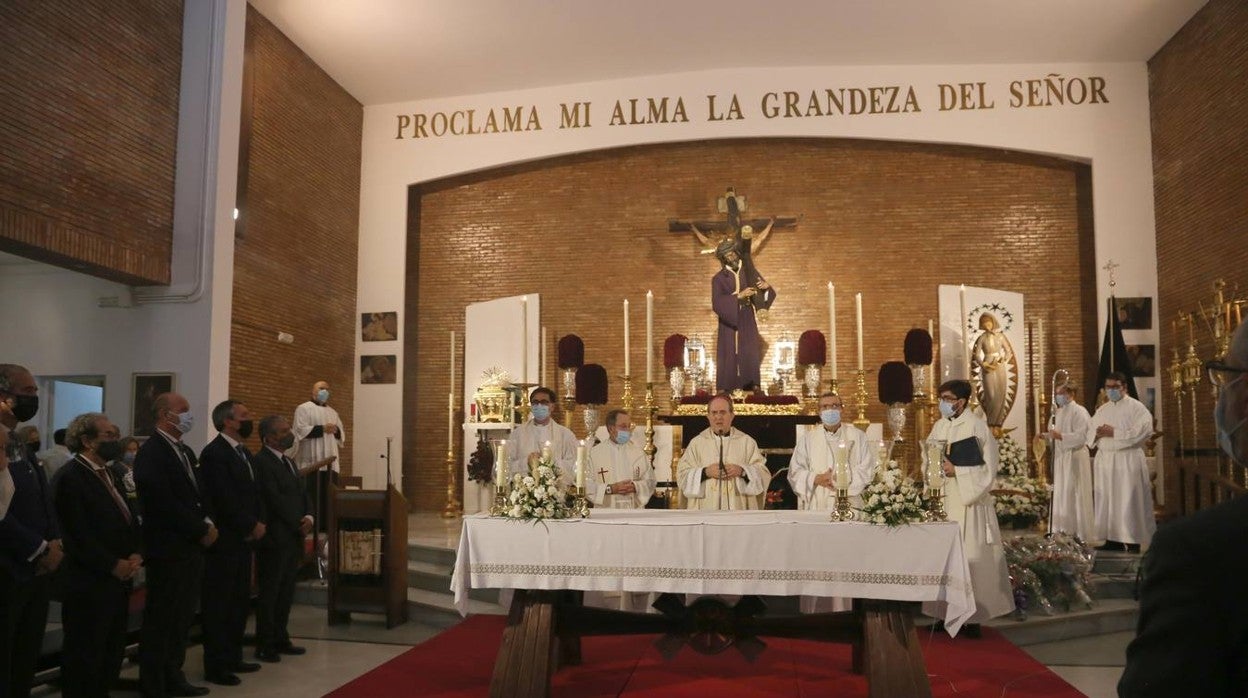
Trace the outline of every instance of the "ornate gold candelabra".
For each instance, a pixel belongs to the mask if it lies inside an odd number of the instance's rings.
[[[832,472],[836,495],[834,506],[829,519],[834,522],[851,521],[857,519],[857,514],[850,505],[848,491],[850,480],[850,475],[848,462],[850,445],[844,442],[836,444],[833,451],[834,463]]]
[[[624,410],[631,412],[633,408],[632,380],[630,375],[622,375],[623,385],[623,391],[621,399],[621,405]]]
[[[658,410],[654,402],[654,383],[647,381],[643,407],[645,414],[645,443],[643,449],[649,464],[652,468],[657,448],[654,441],[654,418]]]
[[[1176,402],[1176,412],[1178,416],[1178,444],[1180,449],[1186,448],[1185,436],[1183,406],[1184,376],[1183,365],[1180,359],[1178,349],[1174,348],[1171,362],[1168,368],[1171,386]]]
[[[856,400],[857,418],[852,422],[855,427],[865,432],[870,423],[866,415],[866,405],[869,398],[866,387],[866,370],[856,370],[856,376],[857,390],[855,396]]]
[[[856,519],[858,513],[851,507],[849,499],[848,489],[837,488],[836,491],[834,508],[831,513],[830,520],[834,522],[852,521]]]
[[[1048,485],[1047,471],[1049,444],[1042,431],[1037,434],[1033,447],[1037,472],[1037,478],[1041,485]],[[1043,418],[1048,404],[1048,399],[1042,387],[1039,389],[1035,409],[1040,412],[1042,425],[1049,425],[1049,420]]]
[[[1197,353],[1194,340],[1194,317],[1192,313],[1186,313],[1185,317],[1188,324],[1189,334],[1189,343],[1186,357],[1183,362],[1183,382],[1190,395],[1192,426],[1192,432],[1191,451],[1193,455],[1195,468],[1199,468],[1200,458],[1197,450],[1199,446],[1199,424],[1197,410],[1197,388],[1201,380],[1201,375],[1203,371],[1203,364]]]
[[[573,515],[582,518],[587,518],[590,513],[590,509],[586,495],[586,488],[573,486],[573,501],[571,508]]]
[[[945,448],[945,442],[941,441],[926,442],[922,451],[924,467],[923,479],[925,484],[924,501],[929,520],[940,521],[948,520],[943,505],[943,491],[944,477],[942,465]]]
[[[835,378],[828,378],[828,391],[833,394],[839,395],[838,388],[838,380]]]
[[[494,454],[495,495],[493,503],[489,511],[489,516],[504,516],[508,509],[506,486],[508,469],[506,463],[506,440],[491,441]]]
[[[457,495],[458,486],[457,467],[458,462],[455,456],[453,439],[447,452],[445,463],[447,478],[446,503],[441,514],[442,518],[454,518],[462,515],[463,511],[461,503]]]

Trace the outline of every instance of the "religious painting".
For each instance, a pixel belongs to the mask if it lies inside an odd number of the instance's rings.
[[[153,412],[155,398],[161,394],[174,391],[175,387],[175,373],[134,373],[132,379],[132,399],[131,434],[137,438],[145,438],[151,436],[155,429],[155,416]]]
[[[374,341],[390,341],[397,340],[397,312],[361,313],[361,324],[362,340],[367,342]]]
[[[1137,329],[1146,330],[1152,328],[1152,297],[1136,297],[1134,298],[1116,298],[1117,314],[1117,320],[1121,330],[1130,330]]]
[[[360,360],[360,368],[361,384],[397,384],[397,355],[361,355]]]
[[[1149,411],[1150,413],[1155,415],[1156,395],[1156,387],[1149,387],[1141,390],[1139,396],[1140,400]]]
[[[1133,377],[1156,377],[1155,345],[1127,345],[1126,350]]]

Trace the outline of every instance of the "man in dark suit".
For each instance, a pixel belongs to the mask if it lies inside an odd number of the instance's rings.
[[[268,517],[267,533],[258,544],[257,563],[260,592],[256,616],[257,659],[268,662],[279,662],[282,654],[301,655],[305,650],[292,644],[287,629],[288,620],[306,537],[312,528],[314,521],[311,511],[312,503],[298,469],[285,452],[293,446],[294,438],[289,421],[277,414],[260,420],[259,431],[263,446],[253,459],[257,479]]]
[[[1186,696],[1243,696],[1248,688],[1248,601],[1243,594],[1243,582],[1248,576],[1248,497],[1240,497],[1162,527],[1155,535],[1145,560],[1137,635],[1127,649],[1127,664],[1117,688],[1123,698]],[[1240,324],[1225,361],[1207,363],[1210,381],[1220,387],[1215,417],[1219,446],[1240,466],[1248,466],[1248,324]]]
[[[0,521],[0,696],[28,697],[42,646],[51,594],[50,573],[57,569],[63,556],[59,530],[53,511],[48,481],[44,469],[31,459],[25,445],[10,437],[8,475],[12,477],[13,491],[6,513]],[[33,376],[24,366],[0,363],[0,423],[11,430],[19,423],[31,420],[38,411],[38,389]]]
[[[134,476],[144,514],[142,529],[147,569],[146,598],[139,653],[141,692],[147,697],[206,695],[209,688],[188,684],[183,669],[189,630],[199,603],[204,563],[204,550],[215,542],[219,533],[210,516],[194,453],[181,439],[193,428],[194,421],[186,398],[174,392],[157,396],[153,404],[155,431],[135,455]]]
[[[125,647],[131,579],[142,565],[139,528],[123,493],[124,488],[107,464],[121,453],[118,429],[101,413],[87,413],[74,418],[67,428],[66,445],[76,455],[57,472],[55,495],[56,509],[64,536],[66,558],[61,572],[63,641],[62,650],[62,693],[67,698],[105,698],[119,676]]]
[[[227,399],[212,410],[212,421],[219,434],[201,451],[200,468],[212,511],[220,529],[220,537],[208,551],[205,559],[203,613],[205,679],[213,683],[230,686],[240,683],[237,673],[257,671],[261,665],[242,660],[242,642],[249,608],[252,546],[266,536],[263,507],[250,454],[242,442],[251,435],[253,423],[246,405]]]

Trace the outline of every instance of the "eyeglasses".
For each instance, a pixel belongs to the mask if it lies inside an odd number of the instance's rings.
[[[1223,386],[1239,377],[1240,375],[1248,373],[1248,368],[1234,367],[1218,361],[1207,361],[1205,364],[1205,369],[1211,383],[1216,386]]]
[[[942,395],[938,397],[940,400],[951,404],[956,402],[960,400],[958,397],[950,395]]]

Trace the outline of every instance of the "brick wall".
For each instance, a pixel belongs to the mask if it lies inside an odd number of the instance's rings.
[[[181,53],[182,1],[166,0],[132,3],[107,0],[0,2],[0,93],[5,96],[0,118],[0,249],[127,284],[146,285],[169,283],[175,159]]]
[[[1187,331],[1176,333],[1171,324],[1179,312],[1196,310],[1200,301],[1208,307],[1213,297],[1213,280],[1220,278],[1248,293],[1248,86],[1248,4],[1238,0],[1210,0],[1149,62],[1157,240],[1161,345],[1158,351],[1159,372],[1169,365],[1175,348],[1186,354]],[[1195,474],[1202,474],[1201,503],[1209,504],[1208,479],[1220,469],[1243,485],[1243,471],[1231,473],[1225,459],[1204,458],[1169,459],[1167,501],[1179,506],[1179,467],[1187,476],[1183,494],[1188,510],[1196,506]],[[1213,395],[1206,380],[1197,390],[1196,414],[1197,434],[1195,447],[1215,448],[1212,420]],[[1175,447],[1180,425],[1174,391],[1163,387],[1168,451]],[[1197,348],[1201,359],[1213,358],[1212,341],[1203,326],[1197,324]],[[1187,447],[1193,445],[1191,400],[1185,395],[1182,416]]]
[[[1096,338],[1089,174],[1087,166],[1046,157],[978,148],[845,140],[753,139],[643,146],[556,158],[414,187],[410,205],[404,408],[406,493],[417,509],[440,509],[445,491],[444,403],[428,396],[447,394],[448,329],[462,329],[466,304],[512,294],[540,292],[551,343],[568,332],[584,338],[587,362],[602,363],[612,377],[623,373],[621,299],[633,300],[633,375],[644,373],[644,295],[654,290],[656,343],[675,332],[700,336],[713,345],[715,321],[709,306],[709,279],[718,268],[690,234],[667,233],[667,220],[718,218],[714,200],[729,184],[748,197],[750,215],[801,215],[798,228],[775,231],[756,261],[780,294],[762,334],[773,340],[781,327],[794,336],[811,327],[827,332],[826,281],[838,286],[839,367],[844,380],[853,362],[853,292],[864,293],[866,362],[870,368],[901,357],[904,332],[937,317],[936,285],[964,283],[1025,293],[1029,317],[1044,317],[1049,341],[1047,367],[1068,367],[1080,381],[1095,364]],[[868,415],[881,422],[884,409],[873,401]],[[618,401],[621,385],[613,379],[610,400]],[[556,372],[552,347],[547,372],[553,382]]]
[[[331,404],[337,408],[351,439],[355,338],[358,331],[356,295],[360,156],[363,111],[360,105],[262,15],[249,6],[247,15],[248,55],[246,66],[251,83],[249,136],[243,233],[236,239],[230,382],[231,395],[246,402],[257,418],[274,412],[291,417],[295,406],[311,397],[311,384],[320,379],[331,383]],[[280,344],[276,339],[279,330],[295,335],[294,344]],[[342,455],[342,473],[351,473],[349,447]]]

